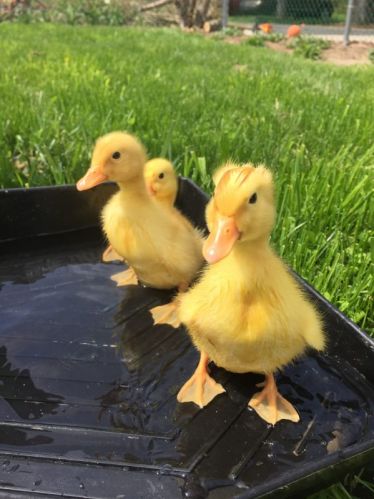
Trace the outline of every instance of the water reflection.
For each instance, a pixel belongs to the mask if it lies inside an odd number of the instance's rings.
[[[3,399],[14,411],[21,419],[29,421],[39,419],[45,414],[54,414],[63,398],[57,394],[49,393],[36,387],[32,379],[28,369],[13,368],[7,357],[7,350],[5,346],[0,346],[0,395]]]

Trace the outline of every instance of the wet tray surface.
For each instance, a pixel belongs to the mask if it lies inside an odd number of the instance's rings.
[[[0,494],[66,495],[73,497],[235,497],[258,497],[276,490],[281,495],[312,487],[304,477],[317,475],[328,483],[328,468],[343,472],[368,460],[373,449],[374,433],[373,411],[374,395],[370,369],[374,359],[372,342],[308,287],[325,317],[329,335],[329,351],[323,355],[310,353],[277,375],[280,391],[300,410],[300,424],[283,421],[273,428],[264,422],[246,405],[262,377],[254,375],[234,375],[212,366],[213,375],[228,390],[201,411],[192,404],[177,404],[176,393],[196,367],[198,356],[183,328],[153,325],[149,309],[168,300],[171,294],[139,286],[117,287],[109,278],[124,267],[120,263],[100,264],[104,242],[99,230],[87,221],[98,220],[94,212],[55,230],[58,234],[21,239],[13,234],[13,240],[1,243],[0,283]],[[190,183],[182,180],[178,204],[201,226],[205,197]],[[112,190],[106,185],[95,205],[96,212]],[[88,202],[68,188],[74,203]],[[52,218],[43,232],[53,232]],[[193,210],[188,209],[188,199],[194,196]],[[43,209],[43,191],[38,210]]]

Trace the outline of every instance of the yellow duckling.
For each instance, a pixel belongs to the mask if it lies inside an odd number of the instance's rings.
[[[296,422],[300,419],[295,409],[277,390],[273,373],[301,355],[307,347],[323,350],[325,342],[321,319],[284,264],[269,246],[269,237],[275,218],[272,173],[264,167],[226,165],[213,176],[216,184],[215,193],[207,207],[206,218],[210,234],[203,248],[204,257],[210,263],[199,282],[180,298],[179,315],[182,323],[186,325],[194,343],[201,355],[199,364],[193,376],[181,389],[177,397],[180,402],[192,401],[202,407],[224,389],[207,374],[207,367],[209,360],[230,371],[238,373],[252,372],[265,374],[264,389],[252,397],[248,404],[266,421],[273,424],[283,418]]]
[[[127,277],[131,279],[134,271],[139,280],[146,285],[160,289],[171,289],[177,287],[181,290],[186,289],[204,262],[201,254],[202,240],[190,223],[188,228],[183,224],[151,196],[147,193],[144,177],[144,169],[146,161],[146,154],[143,145],[134,137],[123,132],[112,132],[98,139],[93,152],[91,166],[85,175],[77,184],[78,190],[89,189],[107,180],[115,181],[119,186],[119,192],[114,195],[105,206],[102,213],[103,229],[112,248],[131,266],[124,278],[125,282]],[[175,303],[154,308],[157,323],[167,322],[167,318],[172,317],[169,323],[176,324],[175,313]]]
[[[155,158],[148,161],[145,166],[145,173],[144,171],[146,185],[150,195],[155,197],[159,202],[163,203],[166,207],[173,206],[177,195],[178,185],[178,180],[175,171],[171,162],[163,158]]]
[[[171,162],[163,158],[155,158],[147,162],[145,168],[145,181],[149,194],[164,206],[180,224],[184,224],[189,231],[193,230],[197,239],[203,239],[204,235],[202,231],[192,226],[186,217],[182,215],[179,210],[174,207],[175,202],[178,190],[178,178]]]
[[[164,204],[165,207],[173,206],[177,195],[178,185],[177,175],[176,174],[172,164],[167,160],[163,158],[154,158],[154,159],[147,161],[145,165],[144,175],[147,189],[150,195],[155,197],[156,200]],[[121,256],[109,245],[103,254],[102,259],[105,262],[109,262],[115,260],[122,260]]]

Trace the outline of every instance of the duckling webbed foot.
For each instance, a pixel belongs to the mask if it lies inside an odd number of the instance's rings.
[[[182,403],[193,402],[201,408],[205,406],[218,395],[225,392],[225,388],[208,375],[207,366],[209,362],[209,358],[206,354],[202,353],[201,354],[200,360],[197,368],[192,376],[183,386],[177,394],[177,400]]]
[[[291,403],[281,396],[277,389],[273,374],[266,375],[266,378],[263,390],[255,394],[250,400],[248,405],[254,409],[260,417],[270,424],[274,425],[279,421],[283,419],[289,420],[297,423],[300,419],[299,415]]]
[[[155,325],[160,324],[168,324],[176,328],[180,327],[180,322],[177,311],[178,307],[176,300],[173,301],[164,305],[159,306],[155,307],[150,310]]]
[[[155,325],[160,324],[169,324],[175,328],[179,327],[181,323],[178,314],[179,301],[177,296],[173,301],[164,305],[159,306],[155,307],[150,310]],[[187,282],[183,282],[179,284],[178,289],[179,293],[185,292],[188,288],[189,284]]]
[[[133,285],[137,285],[138,283],[138,279],[134,270],[130,267],[126,270],[118,273],[111,276],[111,280],[117,283],[117,286]]]
[[[105,262],[110,262],[119,260],[123,260],[123,259],[114,249],[110,244],[103,253],[102,256],[102,261]]]

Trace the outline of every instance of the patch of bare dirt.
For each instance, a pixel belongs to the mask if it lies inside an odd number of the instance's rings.
[[[321,59],[323,60],[337,65],[346,66],[361,64],[371,64],[369,57],[370,51],[374,49],[374,43],[366,42],[352,42],[348,47],[344,47],[342,43],[332,43],[331,47],[321,52]]]
[[[353,42],[346,48],[341,42],[331,42],[330,48],[321,51],[321,60],[338,65],[347,66],[361,64],[370,64],[369,55],[370,51],[374,49],[374,42]],[[285,41],[279,42],[266,42],[265,45],[269,48],[276,51],[286,53],[292,53],[293,51],[291,48],[287,47]]]
[[[271,42],[267,41],[269,42],[265,42],[265,46],[271,49],[279,52],[288,53],[292,53],[292,49],[286,46],[284,42]]]
[[[365,64],[371,64],[369,57],[370,50],[374,50],[374,42],[351,42],[348,47],[344,47],[343,43],[332,41],[330,48],[326,49],[321,52],[321,58],[320,60],[341,66],[345,66]],[[265,46],[272,50],[279,52],[292,54],[293,49],[287,46],[287,42],[284,40],[277,42],[266,41]],[[248,39],[248,36],[228,36],[223,39],[227,43],[237,45]]]

